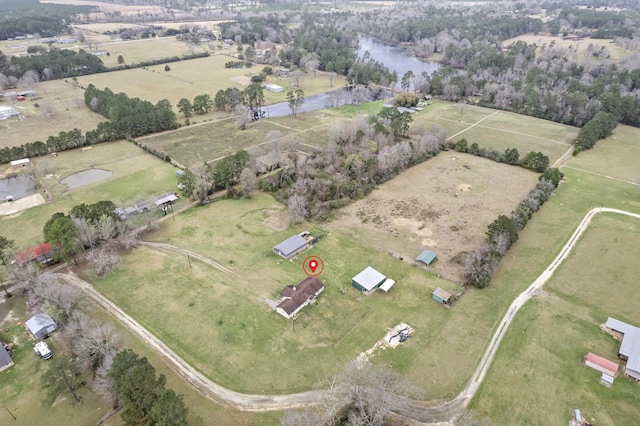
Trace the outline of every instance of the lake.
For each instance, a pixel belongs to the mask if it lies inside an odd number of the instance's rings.
[[[62,184],[66,185],[69,190],[93,183],[109,178],[113,173],[112,171],[101,169],[89,169],[79,172],[75,173],[66,177],[60,181]]]
[[[25,174],[21,174],[16,176],[3,179],[0,179],[0,201],[5,201],[7,196],[12,196],[14,200],[33,194],[37,185],[32,176]]]
[[[426,72],[430,75],[442,66],[436,62],[423,62],[414,57],[409,57],[404,53],[404,49],[387,44],[364,35],[360,35],[358,39],[359,43],[359,47],[356,51],[358,58],[362,58],[366,52],[369,52],[370,58],[385,65],[391,72],[396,71],[399,79],[408,71],[412,71],[416,75]]]

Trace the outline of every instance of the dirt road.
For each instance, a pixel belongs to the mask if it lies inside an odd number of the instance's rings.
[[[323,391],[315,391],[286,395],[245,395],[226,389],[205,377],[182,359],[165,344],[98,292],[88,283],[80,279],[73,273],[59,275],[63,280],[80,288],[97,303],[136,334],[151,347],[166,358],[175,370],[179,374],[207,398],[229,407],[247,411],[264,411],[285,409],[311,405],[320,400]],[[461,415],[478,390],[488,371],[499,346],[518,310],[541,289],[571,252],[595,215],[605,212],[625,215],[640,219],[640,214],[609,208],[597,208],[589,211],[582,220],[573,234],[557,256],[532,284],[519,295],[511,304],[496,330],[479,364],[464,390],[452,401],[442,403],[430,401],[413,401],[408,408],[395,414],[403,418],[427,424],[443,424]]]

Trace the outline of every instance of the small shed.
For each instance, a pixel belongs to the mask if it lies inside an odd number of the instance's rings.
[[[600,383],[605,385],[605,386],[611,387],[614,381],[614,377],[609,375],[603,372],[600,381]]]
[[[280,86],[275,84],[264,84],[264,88],[265,88],[270,91],[275,93],[284,91],[283,90],[283,87]]]
[[[30,165],[30,161],[29,158],[22,158],[24,159],[15,160],[10,162],[11,167],[25,167],[28,165]]]
[[[433,300],[445,305],[449,305],[451,303],[451,299],[452,295],[447,291],[439,287],[438,287],[433,291],[432,296]]]
[[[304,237],[311,234],[307,232],[303,232],[303,233],[296,235],[290,237],[284,241],[273,247],[273,251],[282,257],[288,259],[292,257],[305,249],[309,246],[310,242],[311,241]]]
[[[421,262],[428,266],[437,258],[437,254],[432,251],[428,250],[424,250],[416,259],[416,260]]]
[[[184,175],[184,170],[180,169],[177,169],[176,172],[175,171],[177,177],[180,177]]]
[[[585,358],[584,363],[585,365],[610,376],[614,376],[617,372],[618,368],[618,364],[612,361],[606,359],[590,352],[589,352]]]
[[[352,278],[352,286],[358,290],[364,293],[370,293],[376,289],[385,282],[386,278],[383,274],[379,272],[370,266],[369,266]]]
[[[33,334],[36,339],[41,339],[57,329],[57,324],[52,318],[47,315],[43,313],[39,313],[26,321],[26,325],[29,331]]]
[[[390,278],[387,278],[380,287],[380,289],[386,292],[387,292],[392,288],[396,281]]]
[[[14,363],[9,353],[5,347],[3,343],[0,343],[0,372],[14,365]]]

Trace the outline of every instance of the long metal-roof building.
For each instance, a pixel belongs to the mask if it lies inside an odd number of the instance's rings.
[[[634,326],[618,320],[614,318],[609,317],[605,325],[606,328],[619,333],[623,335],[621,344],[618,351],[619,358],[626,361],[625,374],[638,380],[640,380],[640,328]]]

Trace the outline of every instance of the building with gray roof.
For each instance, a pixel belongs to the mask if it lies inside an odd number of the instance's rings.
[[[609,317],[605,325],[606,328],[612,331],[622,334],[622,340],[618,352],[618,357],[626,362],[625,374],[637,380],[640,380],[640,328],[634,326],[610,317]]]
[[[311,243],[310,239],[304,237],[310,237],[310,234],[308,232],[304,232],[293,236],[273,247],[273,251],[282,257],[288,259],[292,257],[307,248]]]
[[[41,339],[57,329],[57,325],[55,321],[49,316],[43,313],[39,313],[27,320],[26,323],[27,328],[36,339]]]

